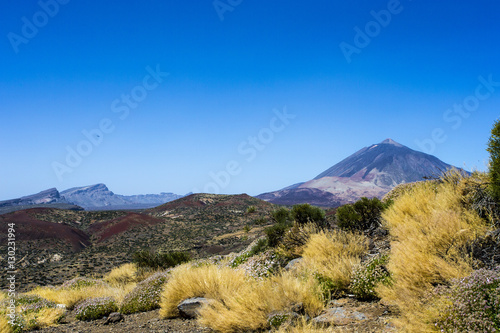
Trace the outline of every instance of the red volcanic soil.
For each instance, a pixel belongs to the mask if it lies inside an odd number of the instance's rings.
[[[139,227],[150,226],[155,225],[160,223],[164,223],[164,220],[152,217],[148,215],[141,214],[135,213],[129,213],[126,215],[112,220],[101,222],[95,223],[90,226],[89,231],[96,237],[98,242],[101,242],[113,236],[124,233],[135,228]]]
[[[38,208],[31,210],[24,210],[2,215],[0,215],[0,241],[5,244],[7,238],[8,224],[15,223],[15,229],[16,241],[51,240],[62,240],[72,247],[73,251],[80,251],[90,244],[89,237],[85,232],[64,224],[42,221],[36,219],[29,213],[40,213],[44,212],[44,208]]]

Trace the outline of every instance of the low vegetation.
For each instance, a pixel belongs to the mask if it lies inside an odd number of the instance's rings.
[[[160,269],[167,269],[186,262],[190,261],[191,257],[188,253],[175,251],[171,252],[164,253],[160,252],[155,252],[151,250],[143,250],[135,253],[133,260],[136,265],[141,268]]]
[[[337,209],[335,226],[328,224],[322,209],[308,205],[297,205],[290,209],[282,207],[259,219],[273,221],[273,225],[265,230],[265,237],[258,238],[244,251],[226,256],[221,255],[191,262],[185,253],[141,251],[134,256],[134,264],[126,264],[112,270],[101,279],[78,277],[56,287],[38,287],[21,296],[16,309],[19,315],[14,326],[7,324],[4,310],[0,310],[0,332],[13,332],[39,328],[57,323],[65,311],[73,309],[79,320],[95,320],[116,311],[128,314],[160,308],[161,318],[179,317],[178,305],[188,298],[203,297],[208,300],[199,310],[198,323],[219,332],[235,332],[269,330],[276,332],[322,332],[309,320],[348,292],[357,298],[356,302],[380,300],[395,307],[398,315],[394,323],[401,332],[490,332],[500,330],[500,254],[499,203],[496,191],[498,176],[495,165],[499,165],[499,126],[497,121],[489,145],[491,160],[489,173],[475,172],[471,174],[455,170],[448,171],[441,178],[400,186],[387,196],[391,200],[363,199]],[[260,214],[261,210],[251,206],[240,211],[242,215]],[[284,268],[288,261],[296,258],[293,269]],[[381,238],[386,246],[381,248],[376,244]],[[6,296],[0,292],[0,302],[6,302]]]

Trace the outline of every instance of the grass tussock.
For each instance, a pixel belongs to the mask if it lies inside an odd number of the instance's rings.
[[[260,280],[248,278],[242,270],[210,265],[198,267],[192,267],[185,265],[173,270],[170,278],[162,294],[161,310],[160,315],[166,318],[178,316],[177,305],[185,299],[193,297],[205,297],[213,300],[209,306],[203,307],[200,311],[200,323],[217,331],[226,332],[261,329],[267,327],[267,317],[271,312],[284,310],[296,303],[303,303],[306,312],[311,316],[318,314],[323,308],[317,281],[311,277],[295,277],[289,273],[285,273]]]
[[[2,313],[1,312],[0,319],[0,333],[12,333],[13,331],[10,325],[9,325],[7,317]]]
[[[125,286],[129,284],[137,282],[137,276],[138,272],[136,264],[127,263],[112,270],[102,279],[112,286]]]
[[[75,305],[95,295],[99,295],[101,297],[112,297],[120,303],[126,295],[134,288],[135,284],[130,284],[124,287],[119,288],[104,284],[100,285],[88,286],[80,288],[66,288],[42,287],[38,287],[27,293],[29,295],[36,295],[58,304],[63,304],[69,309],[73,309]]]
[[[384,301],[397,305],[401,311],[400,327],[409,332],[419,332],[432,331],[439,311],[439,303],[429,295],[436,285],[447,284],[453,279],[469,275],[472,271],[472,260],[466,250],[466,245],[485,233],[487,229],[485,221],[479,217],[477,213],[464,207],[461,186],[462,178],[458,178],[456,182],[423,182],[417,184],[400,195],[391,207],[382,214],[392,238],[390,260],[387,266],[392,275],[393,281],[392,286],[380,286],[378,290]]]
[[[354,267],[360,264],[361,258],[366,252],[368,248],[368,240],[364,235],[357,233],[335,230],[333,231],[323,231],[312,235],[303,249],[304,266],[318,275],[324,280],[328,280],[334,292],[345,289],[350,283]]]
[[[160,315],[165,318],[169,318],[178,316],[177,306],[183,300],[194,297],[205,297],[217,300],[222,300],[226,298],[235,291],[244,288],[247,283],[247,279],[243,271],[239,270],[235,270],[228,267],[219,267],[212,265],[206,265],[198,267],[193,267],[190,265],[187,264],[176,267],[172,272],[168,283],[165,287],[162,295]]]

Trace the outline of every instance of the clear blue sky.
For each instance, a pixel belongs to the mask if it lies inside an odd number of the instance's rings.
[[[500,114],[500,3],[494,0],[462,1],[403,0],[399,1],[283,1],[240,0],[202,1],[109,1],[44,0],[38,1],[2,1],[0,7],[0,201],[56,187],[60,190],[103,182],[117,194],[173,192],[181,195],[194,190],[215,189],[222,193],[248,193],[254,195],[308,180],[359,149],[389,137],[413,149],[430,152],[445,162],[469,169],[485,170],[488,156],[485,150],[491,126]],[[274,117],[285,109],[296,118],[282,121]],[[68,150],[87,155],[68,159]],[[96,137],[99,126],[107,131]],[[219,176],[216,185],[209,173]],[[479,77],[494,83],[485,85]],[[94,143],[82,133],[85,129]]]

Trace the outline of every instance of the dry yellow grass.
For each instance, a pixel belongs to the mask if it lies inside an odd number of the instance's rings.
[[[393,205],[382,215],[392,238],[390,260],[388,268],[392,275],[394,282],[392,286],[380,286],[378,291],[384,301],[398,305],[401,311],[401,318],[399,324],[403,330],[410,332],[425,332],[434,330],[433,322],[439,312],[434,299],[426,297],[435,285],[446,283],[451,279],[466,276],[472,272],[471,259],[464,249],[464,245],[470,242],[487,231],[487,227],[482,219],[474,212],[464,209],[458,183],[448,183],[424,182],[416,185],[398,197]]]
[[[339,230],[334,231],[320,232],[311,236],[303,250],[303,267],[331,280],[338,289],[343,289],[350,283],[354,267],[360,263],[362,257],[366,252],[368,248],[368,240],[364,235],[356,233],[346,232]]]
[[[319,313],[324,308],[320,297],[318,283],[312,278],[299,278],[287,273],[269,278],[261,281],[246,277],[242,271],[226,267],[209,266],[193,267],[185,265],[174,269],[162,295],[161,309],[160,314],[164,317],[174,317],[178,315],[177,306],[182,300],[193,297],[204,297],[214,300],[211,304],[201,309],[199,320],[201,324],[221,332],[229,332],[247,330],[256,330],[267,326],[267,315],[273,311],[283,310],[295,303],[304,303],[305,311],[311,316]]]
[[[72,309],[78,303],[86,299],[94,297],[113,297],[117,302],[121,302],[127,293],[129,293],[135,286],[135,284],[130,284],[119,287],[121,288],[109,286],[94,286],[77,289],[62,289],[46,287],[38,287],[27,293],[28,294],[36,295],[58,304],[64,304],[68,309]]]
[[[324,307],[321,298],[317,281],[311,277],[307,279],[300,279],[287,272],[262,281],[250,280],[243,288],[236,290],[223,300],[219,300],[201,309],[199,323],[221,332],[230,332],[262,329],[267,326],[267,316],[274,311],[286,311],[294,304],[303,303],[305,311],[311,317],[319,314]]]
[[[109,284],[113,286],[124,286],[133,283],[137,282],[137,274],[138,270],[135,264],[127,263],[114,269],[105,276],[104,276],[103,280]]]
[[[247,284],[248,280],[245,276],[243,271],[235,270],[228,267],[224,267],[220,268],[212,265],[206,265],[198,267],[193,267],[189,264],[184,264],[176,268],[172,271],[171,276],[162,294],[161,307],[160,315],[165,318],[175,317],[178,316],[177,305],[185,299],[195,297],[205,297],[217,300],[222,300],[226,298],[235,291],[245,287]]]
[[[25,317],[26,322],[37,321],[37,326],[41,328],[51,326],[57,324],[66,311],[60,308],[46,308],[41,310],[34,313],[29,313],[23,317]]]
[[[0,313],[0,333],[12,333],[13,331],[10,325],[9,325],[7,317],[2,313]]]

